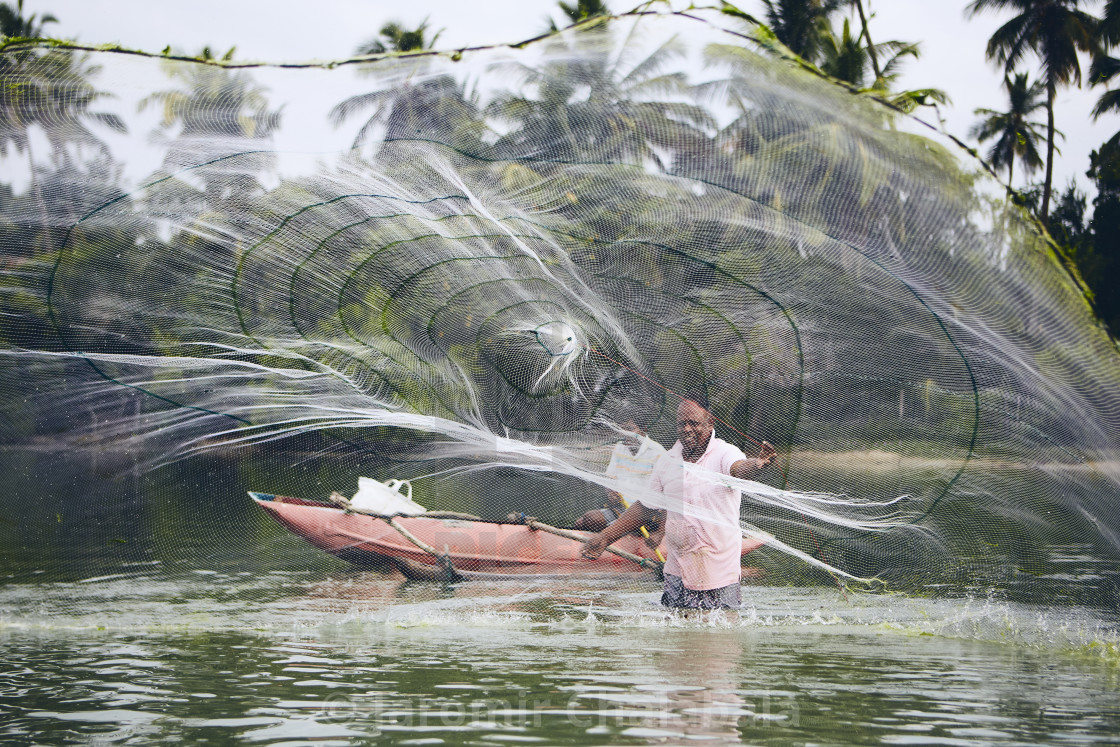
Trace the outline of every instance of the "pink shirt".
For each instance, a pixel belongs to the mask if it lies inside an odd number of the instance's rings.
[[[704,470],[729,475],[732,464],[746,457],[738,448],[718,438],[713,431],[704,453],[696,463],[682,461],[682,446],[679,441],[657,461],[649,479],[649,488],[661,492],[666,496],[667,515],[665,541],[667,553],[664,573],[680,576],[685,587],[694,590],[705,590],[721,588],[739,582],[741,575],[741,531],[739,523],[741,495],[739,491],[710,481],[700,473]]]

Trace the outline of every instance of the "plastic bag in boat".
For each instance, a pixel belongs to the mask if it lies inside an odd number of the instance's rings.
[[[427,509],[412,500],[412,485],[406,480],[392,480],[382,483],[370,478],[359,477],[359,489],[350,501],[351,507],[387,516],[394,515],[414,516],[424,513]],[[407,492],[400,492],[403,487]]]

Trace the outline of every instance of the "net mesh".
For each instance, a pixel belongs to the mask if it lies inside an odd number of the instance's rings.
[[[985,170],[945,138],[880,103],[821,79],[718,13],[621,15],[513,48],[399,56],[334,65],[244,67],[103,51],[11,45],[2,51],[5,187],[0,228],[0,432],[13,451],[55,454],[23,472],[35,487],[9,499],[13,547],[43,554],[40,529],[16,541],[14,526],[48,522],[52,471],[69,460],[84,491],[115,496],[84,507],[110,534],[131,520],[125,507],[181,498],[179,512],[154,511],[136,555],[207,555],[224,536],[199,529],[226,520],[256,526],[243,553],[276,555],[281,527],[252,525],[242,489],[321,500],[332,491],[353,494],[358,476],[415,480],[420,504],[501,521],[512,511],[565,527],[624,484],[603,470],[630,419],[666,448],[673,445],[681,400],[708,401],[717,435],[753,457],[765,440],[778,450],[774,465],[743,480],[692,469],[685,479],[730,485],[742,494],[740,530],[766,543],[743,561],[772,583],[882,580],[895,589],[953,591],[1038,577],[1072,547],[1104,560],[1118,555],[1120,359],[1070,269]],[[630,483],[629,498],[682,511],[679,500]],[[316,551],[290,543],[276,563],[305,564]],[[1092,586],[1095,596],[1114,588],[1114,576]],[[68,560],[79,574],[93,551]]]

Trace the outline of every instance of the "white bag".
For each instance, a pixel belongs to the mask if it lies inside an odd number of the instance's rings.
[[[382,483],[370,478],[359,477],[359,489],[350,502],[351,507],[385,516],[397,515],[416,516],[424,513],[426,509],[412,500],[412,489],[409,481],[395,479]],[[399,492],[402,487],[407,489],[406,495]]]

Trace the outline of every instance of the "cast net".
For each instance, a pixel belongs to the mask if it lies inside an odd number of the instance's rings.
[[[333,491],[352,496],[359,476],[415,481],[414,499],[432,511],[457,511],[500,522],[528,515],[564,528],[623,486],[629,499],[684,510],[676,500],[605,471],[631,420],[665,448],[674,445],[677,409],[685,398],[708,403],[717,435],[753,458],[766,440],[778,451],[774,464],[743,479],[687,469],[685,480],[729,485],[743,494],[738,532],[766,543],[743,561],[768,583],[884,583],[901,590],[1004,588],[1046,575],[1070,555],[1116,558],[1120,360],[1069,267],[978,163],[934,130],[802,68],[768,43],[714,13],[627,15],[571,29],[518,47],[395,56],[321,66],[250,66],[18,44],[3,49],[5,186],[2,225],[0,430],[13,452],[38,454],[21,473],[29,486],[7,495],[11,553],[56,553],[69,573],[91,574],[123,559],[265,558],[279,567],[307,567],[320,552],[292,539],[245,498],[245,489],[322,501]],[[463,570],[480,567],[442,535],[427,543]],[[1062,595],[1108,594],[1115,574],[1087,586],[1054,581]],[[57,512],[59,479],[80,495]],[[64,514],[96,521],[66,536]],[[108,558],[102,547],[119,534],[133,541]]]

